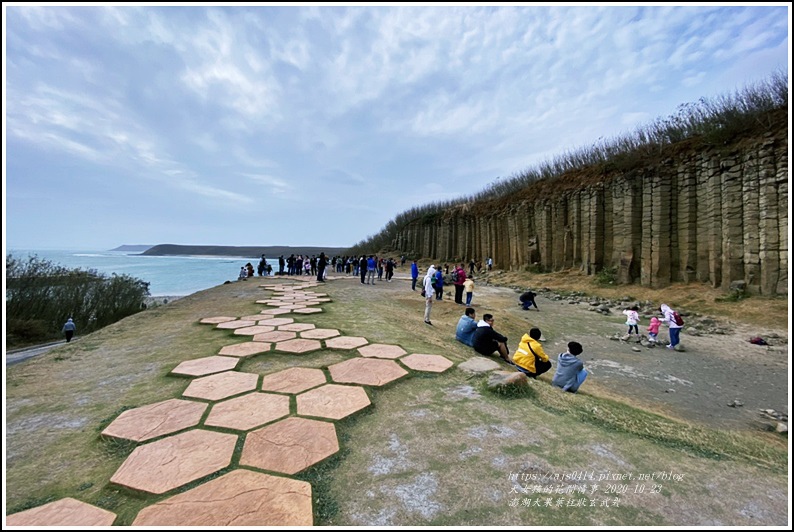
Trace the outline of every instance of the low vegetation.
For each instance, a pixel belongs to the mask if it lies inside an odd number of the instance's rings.
[[[127,275],[116,275],[108,276],[91,270],[71,269],[34,256],[20,259],[8,254],[6,261],[6,345],[11,348],[45,342],[59,337],[63,323],[71,316],[81,335],[92,332],[140,311],[145,307],[144,303],[149,294],[149,283]]]

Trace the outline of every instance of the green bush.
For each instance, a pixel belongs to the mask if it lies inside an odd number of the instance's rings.
[[[127,275],[113,275],[109,277],[92,270],[70,269],[32,255],[23,260],[7,254],[6,261],[6,339],[8,347],[45,341],[60,337],[63,324],[70,316],[75,322],[78,334],[88,333],[120,320],[145,308],[144,303],[149,294],[149,283]]]
[[[598,285],[603,286],[611,286],[617,284],[617,267],[605,267],[598,271],[595,275],[595,280]]]

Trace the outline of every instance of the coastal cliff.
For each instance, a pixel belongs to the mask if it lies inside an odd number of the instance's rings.
[[[169,255],[179,256],[190,255],[214,256],[249,257],[257,258],[264,254],[267,258],[276,258],[281,255],[288,256],[292,254],[299,255],[318,255],[323,252],[328,256],[333,256],[342,252],[345,248],[331,247],[314,247],[298,246],[294,247],[286,246],[228,246],[160,244],[151,247],[142,253],[142,255],[164,256]]]
[[[700,282],[727,289],[736,281],[745,283],[747,292],[768,295],[788,294],[788,114],[778,113],[780,124],[761,135],[733,140],[729,145],[709,146],[694,142],[683,143],[668,153],[623,170],[604,168],[572,171],[555,179],[534,183],[509,198],[461,204],[411,221],[400,228],[391,245],[413,256],[460,261],[493,257],[495,268],[509,270],[524,269],[549,272],[576,268],[590,274],[613,268],[618,283],[637,283],[649,287],[663,287],[675,282]]]

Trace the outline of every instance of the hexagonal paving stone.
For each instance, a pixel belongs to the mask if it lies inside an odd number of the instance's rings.
[[[300,336],[303,338],[320,339],[325,339],[340,335],[339,331],[335,329],[314,329],[301,332]]]
[[[258,321],[258,324],[261,325],[280,326],[290,324],[294,322],[294,318],[268,318],[270,319],[265,319]]]
[[[269,391],[295,394],[325,383],[326,383],[326,377],[323,371],[313,368],[290,368],[270,375],[264,376],[261,389],[265,391]]]
[[[199,402],[177,399],[163,401],[122,412],[111,424],[102,431],[101,435],[140,442],[182,430],[198,424],[208,405]]]
[[[111,526],[116,518],[116,514],[84,502],[71,498],[65,498],[20,512],[8,515],[6,521],[6,526],[35,526],[39,527],[46,526]]]
[[[253,325],[255,326],[246,327],[233,330],[235,335],[251,335],[251,336],[269,332],[275,330],[275,327],[266,325]]]
[[[195,429],[184,433],[168,437],[136,448],[109,480],[113,483],[150,493],[161,494],[229,466],[238,436],[199,429]]]
[[[341,419],[370,405],[371,403],[364,388],[357,386],[346,386],[335,384],[328,384],[301,394],[297,396],[297,409],[298,415],[302,415],[327,418],[337,420]]]
[[[278,342],[296,338],[297,334],[294,332],[277,330],[279,331],[268,332],[254,336],[254,340],[259,341]]]
[[[248,430],[289,415],[289,396],[263,393],[252,393],[221,402],[213,406],[208,417],[205,421],[205,425],[223,427],[239,430]]]
[[[301,309],[297,309],[290,311],[292,312],[300,314],[309,314],[322,312],[322,309],[318,308],[303,308]]]
[[[198,398],[215,401],[245,392],[255,390],[259,376],[256,374],[233,371],[225,372],[199,378],[192,381],[183,394],[182,396]]]
[[[253,321],[257,322],[262,319],[263,316],[260,314],[253,314],[255,315],[250,315],[241,317],[240,320]]]
[[[341,336],[339,337],[333,338],[326,340],[325,344],[327,348],[342,349],[353,349],[365,345],[369,341],[362,337]]]
[[[234,357],[242,358],[269,351],[272,344],[269,343],[257,341],[254,336],[254,341],[239,343],[223,347],[219,352],[219,355],[224,355]]]
[[[453,362],[442,356],[429,354],[412,354],[399,360],[399,361],[414,370],[440,373],[448,369],[454,365]]]
[[[339,447],[334,424],[327,422],[291,417],[247,434],[239,464],[290,474],[295,474],[338,452]]]
[[[192,360],[185,361],[181,363],[171,372],[172,374],[192,376],[201,376],[233,369],[237,366],[239,359],[225,356],[211,356]]]
[[[201,319],[199,323],[206,324],[218,324],[226,322],[233,321],[237,319],[236,317],[218,316],[214,317],[209,317]]]
[[[292,312],[293,311],[289,309],[277,308],[269,308],[271,309],[266,309],[261,312],[262,314],[273,315],[277,315],[284,314]]]
[[[236,320],[220,323],[214,328],[219,329],[235,329],[252,326],[256,324],[256,322],[251,320],[240,320],[234,319]]]
[[[404,355],[407,353],[404,349],[396,345],[378,344],[372,344],[359,348],[358,350],[361,355],[365,357],[374,357],[379,358],[394,359]]]
[[[315,340],[296,338],[298,339],[289,340],[275,344],[275,350],[279,351],[295,353],[303,353],[319,349],[321,349],[321,345],[319,341]]]
[[[401,368],[395,361],[369,358],[354,358],[328,367],[333,381],[343,383],[351,383],[378,386],[384,385],[392,381],[407,375],[407,371]]]
[[[308,330],[316,328],[314,324],[304,323],[294,323],[292,324],[279,326],[277,330],[292,331],[299,332]]]
[[[238,469],[185,492],[163,500],[140,511],[131,526],[183,527],[188,526],[204,527],[243,526],[259,527],[302,526],[313,526],[313,518],[311,485],[306,482],[242,469]]]

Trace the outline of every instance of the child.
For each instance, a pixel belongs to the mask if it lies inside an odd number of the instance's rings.
[[[552,385],[560,388],[564,391],[572,393],[576,393],[581,385],[585,380],[588,374],[584,367],[583,362],[576,357],[583,352],[582,346],[577,342],[568,342],[568,351],[559,355],[557,367],[555,374],[552,380]]]
[[[639,308],[636,306],[634,306],[629,309],[624,310],[623,312],[627,317],[626,325],[628,325],[628,334],[631,335],[633,330],[635,334],[639,335],[638,326],[639,317],[638,312]]]
[[[467,278],[463,283],[464,289],[466,296],[466,306],[470,306],[473,295],[474,283],[471,277],[467,277]]]
[[[661,323],[661,321],[656,317],[654,316],[649,319],[651,320],[647,329],[649,342],[654,343],[656,342],[657,337]]]

